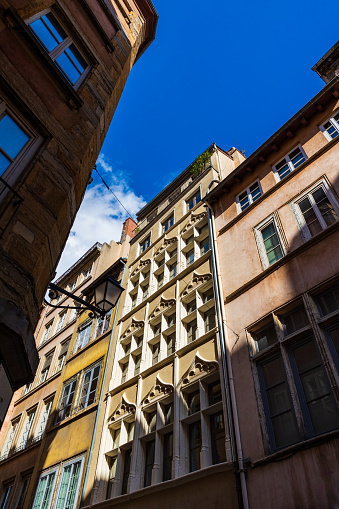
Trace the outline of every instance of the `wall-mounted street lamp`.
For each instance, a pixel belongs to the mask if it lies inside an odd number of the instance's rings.
[[[80,304],[80,306],[69,306],[55,305],[45,301],[50,306],[56,308],[75,309],[79,310],[86,309],[102,317],[116,305],[123,290],[125,289],[111,276],[107,276],[105,279],[100,281],[98,285],[93,288],[95,304],[94,305],[67,291],[53,283],[49,283],[49,293],[48,295],[50,299],[57,299],[60,293],[69,297],[76,303]]]

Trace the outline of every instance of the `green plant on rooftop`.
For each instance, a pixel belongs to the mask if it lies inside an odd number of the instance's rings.
[[[201,172],[203,170],[206,168],[206,163],[210,162],[211,153],[208,149],[205,151],[197,157],[191,167],[190,171],[194,178],[198,176]]]

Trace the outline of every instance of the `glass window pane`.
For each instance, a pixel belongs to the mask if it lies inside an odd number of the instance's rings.
[[[335,288],[325,292],[317,297],[317,300],[321,310],[322,314],[322,315],[326,315],[339,309],[339,287]]]
[[[0,176],[2,176],[2,175],[10,164],[12,162],[7,158],[0,152]]]
[[[260,351],[276,343],[277,341],[277,337],[274,325],[275,324],[271,323],[269,324],[253,334],[254,339],[255,339],[258,351]]]
[[[294,348],[294,355],[299,373],[304,395],[314,430],[316,434],[332,430],[338,426],[339,422],[339,415],[332,396],[327,377],[321,364],[320,358],[314,341],[310,341]]]
[[[196,391],[188,394],[187,398],[188,414],[190,415],[199,411],[200,411],[200,395],[199,390]]]
[[[40,41],[45,47],[48,52],[50,52],[58,46],[58,40],[53,33],[49,30],[50,26],[49,20],[44,17],[32,22],[29,26]],[[43,18],[45,18],[45,23],[43,22]]]
[[[209,399],[209,405],[212,405],[221,401],[222,401],[221,386],[220,381],[218,380],[212,384],[211,383],[208,387]]]
[[[200,454],[202,442],[201,437],[201,426],[200,421],[195,423],[194,423],[189,426],[189,442],[190,464],[190,472],[196,471],[196,470],[200,469]]]
[[[29,140],[29,137],[9,115],[5,114],[0,121],[0,146],[4,151],[10,158],[15,159],[15,158]],[[3,164],[0,163],[2,167]]]
[[[281,359],[279,357],[261,365],[264,382],[264,389],[266,393],[268,409],[265,409],[271,422],[275,441],[276,448],[287,446],[298,441],[298,432],[291,404],[289,389],[285,380]]]
[[[48,13],[48,14],[42,17],[43,20],[50,31],[58,42],[59,43],[63,41],[67,36],[66,32],[65,32],[52,13]]]
[[[173,433],[169,433],[165,435],[164,436],[164,450],[163,471],[163,481],[170,480],[172,477],[172,470],[173,448]]]
[[[294,167],[295,168],[296,168],[302,164],[305,160],[305,158],[301,152],[299,148],[298,148],[289,154],[289,156]]]
[[[66,49],[62,54],[57,57],[55,61],[58,65],[65,76],[68,78],[72,85],[74,85],[80,76],[81,74],[77,69],[71,59]]]
[[[212,463],[217,464],[226,461],[225,436],[225,432],[224,421],[222,412],[211,416],[210,421],[211,434],[212,450]]]
[[[331,338],[334,346],[336,350],[338,357],[339,355],[339,327],[335,329],[334,329],[329,332]]]
[[[321,187],[312,194],[315,201],[322,216],[325,221],[326,225],[328,226],[338,221],[337,215],[324,191]]]
[[[305,309],[301,307],[283,316],[282,319],[284,326],[285,331],[285,335],[288,335],[296,331],[301,329],[309,324],[308,318]]]

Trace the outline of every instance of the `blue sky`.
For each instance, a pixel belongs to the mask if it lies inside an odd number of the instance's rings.
[[[101,151],[99,170],[132,215],[182,171],[213,142],[225,150],[238,145],[248,156],[305,104],[323,87],[324,83],[310,68],[337,42],[339,4],[333,3],[325,8],[313,0],[301,2],[288,0],[284,2],[232,2],[193,0],[153,0],[159,16],[156,38],[132,69]],[[93,173],[94,180],[89,188],[76,220],[58,270],[59,275],[97,241],[119,240],[122,222],[127,215]],[[94,227],[89,227],[89,219]]]

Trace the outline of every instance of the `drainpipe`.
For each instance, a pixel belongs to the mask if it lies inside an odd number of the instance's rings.
[[[110,354],[113,341],[113,335],[115,327],[121,295],[120,295],[118,303],[116,305],[116,309],[110,337],[103,377],[99,396],[98,405],[95,422],[89,454],[84,482],[79,508],[80,509],[82,508],[84,501],[86,487],[88,479],[91,461],[92,456],[94,447],[95,439],[96,434],[98,425],[100,411],[101,407],[104,388],[107,372]],[[121,261],[124,265],[121,281],[123,281],[126,268],[126,262],[121,259]]]
[[[232,450],[233,460],[238,470],[237,474],[240,478],[242,501],[243,509],[249,509],[244,465],[239,424],[235,391],[229,346],[225,311],[219,266],[216,244],[216,239],[214,223],[214,211],[210,205],[206,202],[208,215],[209,231],[211,242],[212,266],[217,315],[220,338],[220,343],[222,358],[223,374],[226,396],[227,412],[227,416],[232,443]],[[213,183],[221,183],[217,180],[212,180],[208,187],[206,195],[207,196]]]

